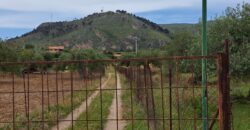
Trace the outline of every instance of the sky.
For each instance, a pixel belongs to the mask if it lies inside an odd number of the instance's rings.
[[[126,10],[126,11],[148,19],[154,22],[159,24],[178,23],[197,23],[201,15],[201,8],[202,0],[0,0],[0,38],[6,39],[22,35],[23,34],[32,30],[44,22],[57,21],[68,21],[72,20],[76,18],[81,18],[86,16],[95,12],[101,12],[101,10],[105,11]],[[235,7],[237,3],[250,2],[250,0],[208,0],[208,19],[213,19],[217,15],[221,15],[227,6]]]

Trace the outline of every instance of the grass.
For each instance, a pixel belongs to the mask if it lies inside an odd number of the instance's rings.
[[[235,130],[246,130],[250,129],[250,124],[249,126],[250,118],[250,101],[247,101],[246,97],[249,91],[250,81],[246,80],[243,83],[243,80],[237,80],[231,79],[231,94],[233,105],[232,104],[233,122],[233,126]],[[185,89],[179,88],[180,106],[179,104],[181,118],[193,118],[194,111],[196,111],[196,117],[201,119],[202,115],[201,100],[202,92],[200,88],[195,88],[194,94],[196,98],[192,98],[192,88]],[[161,117],[169,118],[169,88],[165,88],[163,94],[164,96],[163,103],[162,102],[161,89],[154,89],[155,110],[156,114],[156,118],[163,118]],[[214,114],[216,113],[217,109],[217,89],[216,85],[217,79],[215,75],[208,78],[209,85],[208,98],[209,96],[208,104],[209,102],[208,109],[208,113],[210,118],[214,118]],[[131,118],[131,102],[130,98],[131,94],[130,91],[124,91],[123,96],[124,108],[126,108],[124,114],[124,118]],[[145,119],[146,117],[145,106],[141,105],[133,96],[134,106],[133,110],[136,118],[140,118]],[[177,118],[176,89],[172,89],[173,110],[172,111],[173,118]],[[194,120],[186,121],[180,121],[181,125],[181,129],[186,128],[184,129],[190,130],[194,129]],[[179,87],[192,87],[192,85],[186,83],[188,78],[191,74],[180,74],[181,79]],[[160,120],[156,122],[157,130],[167,129],[169,128],[169,120],[164,121]],[[147,129],[147,121],[136,122],[135,120],[133,127],[136,129]],[[153,83],[154,88],[160,88],[160,77],[157,72],[153,77],[154,85]],[[196,120],[197,129],[202,129],[202,120]],[[173,119],[173,129],[178,129],[178,122]],[[131,120],[126,127],[127,130],[132,129],[132,125]],[[218,121],[216,121],[213,130],[219,129]],[[164,79],[164,87],[168,87],[168,81]],[[124,86],[129,86],[129,82],[128,84],[127,81],[123,81]],[[176,77],[174,77],[172,81],[176,82]],[[196,85],[193,87],[200,87],[200,85]],[[162,104],[164,107],[164,112],[162,109]],[[174,83],[173,88],[176,84]],[[196,107],[196,109],[193,108]]]
[[[108,120],[104,120],[108,117],[109,111],[109,109],[112,103],[112,102],[115,92],[114,90],[102,90],[102,93],[99,93],[94,99],[88,108],[88,111],[82,113],[77,120],[81,120],[80,121],[76,121],[73,127],[74,130],[82,130],[84,129],[95,130],[99,129],[104,128],[105,124],[107,121]],[[112,74],[111,78],[108,83],[107,82],[106,88],[113,89],[115,88],[115,78],[113,74]],[[101,98],[102,100],[102,105],[101,102]],[[111,72],[112,70],[108,71]],[[71,129],[70,127],[69,129]]]
[[[243,98],[247,97],[248,92],[250,88],[249,89],[250,83],[250,81],[246,80],[245,81],[243,80],[238,80],[232,79],[231,82],[231,86],[230,86],[232,90],[231,94],[233,99],[233,100],[237,100],[240,101],[240,99],[245,99]]]
[[[172,83],[172,119],[173,117],[172,123],[173,129],[178,129],[178,125],[180,122],[180,125],[181,129],[186,128],[184,129],[190,130],[194,129],[194,118],[202,118],[202,112],[201,114],[202,109],[201,106],[202,106],[201,102],[202,96],[202,90],[200,85],[192,84],[190,80],[191,76],[191,74],[183,73],[180,74],[179,75],[179,79],[178,92],[179,98],[177,98],[177,87],[176,80],[176,75],[174,75]],[[153,77],[154,96],[155,102],[155,106],[156,118],[163,118],[168,119],[163,122],[163,120],[156,121],[157,125],[157,129],[161,130],[164,129],[168,129],[169,127],[170,110],[169,95],[170,90],[169,87],[169,83],[167,79],[163,80],[163,89],[161,89],[160,78],[160,74],[156,73]],[[213,84],[209,85],[208,98],[209,96],[208,104],[209,102],[208,109],[208,114],[209,118],[213,118],[213,115],[216,113],[217,109],[217,102],[216,97],[217,99],[216,90],[217,90]],[[196,119],[196,123],[197,129],[201,129],[202,123],[201,121],[197,120]],[[184,119],[193,119],[191,120],[179,120],[181,121],[175,120],[179,118]],[[178,118],[178,106],[179,108],[179,114],[180,116]],[[177,104],[177,100],[179,100],[179,104]],[[162,99],[162,94],[164,98]],[[195,87],[194,89],[192,88]]]
[[[249,130],[250,128],[250,103],[248,100],[248,103],[242,103],[236,102],[238,103],[233,103],[232,109],[233,115],[233,124],[234,130]]]
[[[111,105],[115,92],[114,90],[103,90],[102,95],[102,105],[100,99],[100,93],[95,97],[93,101],[88,108],[87,112],[82,113],[75,123],[73,128],[77,130],[88,129],[92,130],[104,128],[107,121],[106,118],[108,117],[110,105]],[[233,116],[233,126],[235,130],[248,130],[250,127],[249,123],[250,121],[250,101],[247,101],[245,97],[247,96],[250,84],[250,81],[241,81],[231,80],[231,92],[233,104],[232,108]],[[180,104],[180,112],[181,118],[193,118],[194,106],[197,108],[195,109],[197,118],[201,118],[201,88],[195,88],[195,98],[192,98],[192,89],[188,88],[187,89],[179,88]],[[122,90],[123,114],[123,119],[131,119],[132,117],[131,103],[133,100],[133,119],[146,119],[147,116],[145,107],[139,102],[135,96],[135,92],[132,92],[133,96],[131,102],[131,90]],[[154,89],[153,93],[155,102],[155,110],[156,118],[169,118],[169,88],[164,88],[163,93],[164,97],[162,102],[162,89]],[[65,103],[58,105],[50,106],[50,110],[45,110],[45,120],[49,121],[45,125],[45,129],[48,129],[55,125],[56,115],[58,109],[60,114],[60,119],[66,116],[71,112],[70,97],[67,97]],[[212,117],[216,111],[217,107],[217,88],[209,88],[208,94],[209,96],[209,117],[213,118]],[[125,130],[131,130],[132,128],[136,130],[141,130],[148,129],[148,125],[146,120],[135,120],[132,122],[131,120],[127,120],[127,125],[125,126]],[[82,101],[86,99],[86,97],[93,93],[93,91],[88,91],[87,96],[85,91],[81,92],[74,92],[73,99],[74,99],[74,103],[73,107],[75,108],[80,105]],[[174,119],[178,118],[177,114],[176,93],[176,89],[172,89],[173,107],[172,114]],[[169,120],[158,120],[156,123],[157,130],[168,129],[169,125]],[[190,130],[194,129],[193,120],[189,121],[185,120],[186,121],[180,121],[181,125],[181,129],[185,128],[186,130]],[[187,79],[191,75],[187,74],[183,74],[179,76],[181,76],[180,87],[193,87],[186,83]],[[153,74],[153,84],[154,88],[160,88],[160,78],[159,73]],[[41,120],[41,114],[37,111],[31,114],[30,117],[31,120]],[[122,88],[129,88],[129,84],[125,77],[121,76]],[[111,81],[107,83],[107,88],[114,88],[115,86],[114,74],[112,74]],[[27,125],[26,123],[21,123],[16,125],[16,128],[21,130],[26,129]],[[41,123],[32,123],[31,126],[32,129],[41,129],[42,125]],[[16,121],[26,121],[25,117],[21,115],[18,115]],[[197,119],[197,129],[202,129],[202,121]],[[173,129],[177,129],[178,123],[176,120],[173,120]],[[11,124],[0,129],[0,130],[11,129]],[[89,89],[98,87],[98,81],[93,86],[89,87]],[[164,87],[168,87],[168,81],[164,79]],[[114,70],[109,68],[106,72],[114,73]],[[217,121],[213,129],[218,129],[218,123]],[[211,77],[211,82],[216,81]],[[101,112],[101,107],[102,109],[102,115]],[[173,83],[173,88],[175,85]],[[164,110],[161,108],[164,107]]]
[[[235,130],[249,130],[250,128],[250,123],[249,125],[250,119],[250,101],[246,99],[247,95],[249,90],[250,82],[249,80],[238,80],[232,79],[231,82],[231,94],[233,105],[232,104],[233,122],[233,126]]]
[[[61,119],[67,116],[71,111],[71,95],[67,95],[65,98],[65,99],[64,103],[60,103],[57,105],[53,105],[49,106],[49,109],[45,109],[44,114],[44,120],[46,121],[44,125],[46,130],[47,129],[48,129],[55,125],[56,125],[57,113],[58,110],[59,115],[58,115],[60,120]],[[83,101],[95,91],[89,91],[89,93],[84,92],[85,88],[82,88],[83,91],[74,91],[73,96],[73,109],[77,108],[81,103]],[[32,122],[33,121],[40,121],[42,120],[40,111],[35,111],[31,113],[30,114],[30,121],[33,123],[30,123],[30,129],[42,129],[42,123]],[[16,124],[16,129],[23,130],[27,129],[28,124],[27,123],[27,118],[23,115],[17,115],[16,117],[16,121],[21,123]],[[92,86],[90,85],[89,84],[88,89],[95,89],[98,87],[99,83],[98,79],[95,81],[93,81],[93,85]],[[12,124],[8,124],[0,128],[0,130],[12,129],[13,125]],[[107,79],[106,76],[105,79]]]
[[[122,92],[123,114],[123,118],[126,119],[131,119],[132,117],[131,100],[131,91],[129,90],[125,90]],[[146,116],[146,114],[143,108],[142,104],[141,104],[135,101],[138,100],[133,96],[132,95],[133,105],[133,113],[134,119],[144,119]],[[145,120],[134,120],[134,122],[128,120],[127,123],[126,127],[125,125],[125,130],[131,130],[132,128],[136,130],[146,130],[148,128],[147,125],[147,121]],[[121,78],[122,87],[125,88],[129,88],[129,84],[127,80],[126,81],[122,75],[123,78]]]
[[[188,87],[186,88],[178,88],[179,94],[179,98],[180,118],[185,119],[190,119],[194,118],[194,110],[196,114],[196,118],[201,118],[201,98],[202,88],[194,88],[194,99],[192,96],[192,85],[189,83],[187,83],[190,76],[190,74],[181,74],[180,76],[179,87]],[[152,76],[153,82],[153,93],[155,105],[155,119],[161,119],[156,121],[156,129],[158,130],[169,129],[169,120],[170,116],[169,114],[170,110],[169,99],[169,87],[167,79],[165,77],[163,85],[164,89],[162,90],[160,85],[160,76],[159,71]],[[172,95],[172,117],[173,129],[178,129],[178,121],[175,119],[178,119],[177,108],[177,99],[176,92],[177,94],[176,84],[176,80],[173,76]],[[137,99],[133,96],[133,104],[134,118],[145,119],[147,118],[146,110],[146,106],[141,104],[141,101],[137,101]],[[211,87],[208,92],[209,98],[209,106],[208,110],[210,119],[216,112],[216,104],[217,106],[216,97],[216,87]],[[125,111],[124,114],[124,118],[131,119],[131,94],[130,90],[123,92],[123,102],[124,106],[123,107]],[[194,129],[194,120],[180,120],[181,129],[186,128],[184,129],[190,130]],[[144,120],[145,121],[137,121],[135,120],[133,125],[134,129],[148,129],[148,122]],[[197,129],[201,129],[203,123],[199,120],[197,120]],[[127,130],[132,129],[132,123],[133,122],[129,121],[126,127]],[[123,81],[123,86],[130,86],[127,80]],[[162,118],[167,119],[163,121]],[[198,85],[193,87],[199,87]],[[150,90],[148,92],[150,95]],[[135,92],[132,93],[135,95]],[[162,97],[163,94],[163,99]]]

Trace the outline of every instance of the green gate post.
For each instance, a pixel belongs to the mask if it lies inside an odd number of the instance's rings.
[[[207,72],[206,74],[207,68],[207,59],[202,59],[202,112],[203,126],[203,130],[208,130],[208,123],[207,116],[208,118],[207,101]],[[202,56],[207,56],[207,0],[202,0]]]

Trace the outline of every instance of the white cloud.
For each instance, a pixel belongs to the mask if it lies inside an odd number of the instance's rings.
[[[149,11],[154,10],[170,8],[183,7],[192,6],[193,2],[197,0],[189,0],[185,1],[181,0],[1,0],[0,4],[0,8],[5,9],[21,11],[47,11],[68,12],[79,12],[90,13],[95,11],[100,10],[103,8],[106,10],[126,9],[127,10],[134,13],[137,12]]]
[[[92,13],[92,12],[101,10],[103,7],[106,11],[107,10],[126,9],[127,11],[135,13],[156,10],[172,8],[191,7],[200,7],[201,3],[202,0],[1,0],[0,4],[0,8],[3,9],[15,10],[20,11],[39,11],[72,12],[77,12]],[[207,0],[209,5],[214,6],[218,6],[229,5],[241,2],[244,0]]]
[[[20,27],[33,28],[37,26],[43,22],[50,21],[50,14],[54,12],[54,21],[59,20],[72,19],[75,17],[82,17],[94,12],[99,12],[102,8],[105,11],[110,11],[108,10],[114,11],[118,9],[122,9],[132,13],[147,12],[164,9],[175,9],[177,10],[181,8],[194,9],[192,8],[201,9],[201,0],[0,0],[0,23],[0,27],[14,27],[12,28]],[[235,6],[237,2],[242,4],[243,0],[208,0],[208,8],[216,10],[219,9],[224,10],[228,6]],[[1,12],[1,10],[9,10],[15,12],[10,14]],[[177,13],[172,15],[178,15]],[[220,11],[217,13],[221,13]]]
[[[180,2],[183,0],[168,1],[170,0],[153,0],[155,1],[149,0],[0,0],[0,10],[9,10],[15,13],[8,14],[0,13],[0,27],[23,28],[33,28],[37,26],[43,22],[50,21],[50,13],[54,13],[53,21],[59,20],[72,19],[75,17],[81,17],[85,16],[94,12],[100,12],[101,9],[104,9],[104,11],[114,11],[118,9],[122,9],[134,13],[161,9],[181,7],[189,7],[192,5],[188,2]]]

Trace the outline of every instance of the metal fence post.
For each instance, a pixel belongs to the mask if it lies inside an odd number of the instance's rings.
[[[217,59],[218,76],[218,80],[219,98],[218,104],[219,110],[219,126],[220,130],[230,130],[231,128],[231,122],[230,118],[231,116],[230,95],[229,78],[229,68],[228,53],[218,53],[217,55],[218,61]]]

